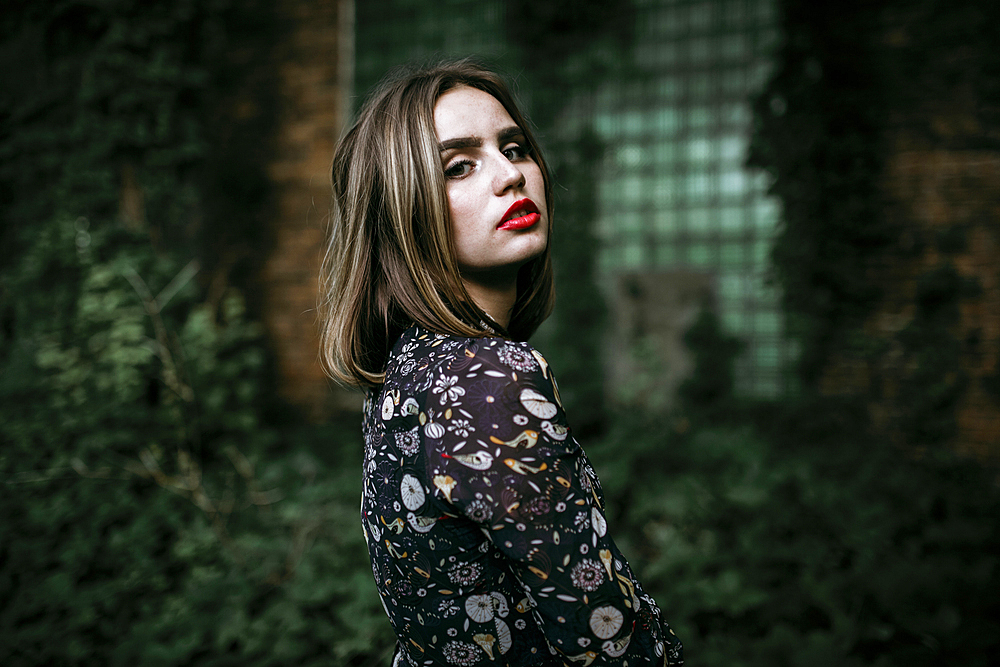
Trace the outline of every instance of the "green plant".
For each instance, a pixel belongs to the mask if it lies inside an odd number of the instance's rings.
[[[786,665],[935,665],[954,662],[985,667],[1000,648],[996,634],[988,630],[1000,609],[993,593],[1000,580],[1000,535],[994,519],[1000,504],[993,471],[946,453],[916,460],[890,448],[875,446],[841,424],[820,424],[822,414],[831,415],[834,407],[810,404],[776,415],[770,435],[747,426],[696,430],[679,436],[662,417],[630,418],[619,420],[607,439],[590,448],[608,496],[616,538],[683,641],[690,664],[759,666]]]

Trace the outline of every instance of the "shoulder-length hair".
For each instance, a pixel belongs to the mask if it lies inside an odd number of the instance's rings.
[[[534,136],[506,83],[496,74],[468,59],[396,72],[381,83],[365,103],[357,119],[336,148],[332,168],[333,202],[330,237],[321,273],[320,309],[321,327],[321,357],[330,376],[344,384],[363,387],[381,384],[389,351],[401,332],[414,323],[436,332],[469,337],[489,335],[500,329],[471,299],[462,281],[455,250],[451,219],[433,114],[437,100],[447,91],[462,86],[483,90],[500,102],[524,134],[528,152],[540,168],[544,183],[548,222],[551,226],[553,207],[551,178]],[[543,253],[520,268],[517,279],[517,295],[506,334],[516,340],[526,340],[551,312],[554,296],[550,249],[548,243]]]

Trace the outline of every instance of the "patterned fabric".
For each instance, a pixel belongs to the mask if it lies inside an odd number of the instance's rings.
[[[369,393],[364,418],[365,453],[362,517],[376,584],[399,641],[396,663],[416,665],[600,665],[683,664],[681,645],[652,599],[645,595],[608,533],[602,491],[587,457],[567,426],[554,379],[544,358],[529,345],[498,338],[456,338],[412,327],[401,336],[390,356],[384,386]]]

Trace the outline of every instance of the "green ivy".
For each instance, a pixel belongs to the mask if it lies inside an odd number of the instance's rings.
[[[1000,646],[997,634],[987,630],[1000,610],[993,592],[1000,581],[1000,534],[993,519],[1000,506],[993,471],[946,453],[918,460],[865,439],[849,424],[830,421],[831,405],[808,404],[773,413],[765,431],[746,426],[694,430],[679,435],[665,418],[631,416],[619,420],[607,439],[588,447],[602,476],[617,540],[640,573],[640,579],[685,643],[686,654],[693,664],[753,666],[789,665],[926,666],[945,664],[990,665]]]
[[[824,368],[831,349],[843,344],[850,330],[860,324],[881,296],[880,286],[868,279],[868,266],[886,253],[898,231],[886,217],[878,185],[886,149],[882,134],[886,93],[871,64],[875,55],[866,31],[876,23],[879,7],[855,0],[835,5],[789,1],[780,3],[784,41],[777,55],[776,71],[754,105],[755,130],[751,148],[750,165],[763,168],[772,176],[771,191],[783,204],[782,225],[773,250],[773,271],[781,287],[791,333],[802,341],[800,369],[808,386]]]

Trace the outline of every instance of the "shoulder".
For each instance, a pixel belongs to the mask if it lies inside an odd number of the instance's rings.
[[[497,338],[477,339],[477,346],[469,348],[476,362],[475,371],[484,375],[499,378],[503,378],[508,387],[518,389],[520,394],[525,392],[538,391],[560,403],[558,388],[550,367],[544,356],[528,343]]]
[[[549,365],[544,356],[528,343],[497,337],[463,337],[432,332],[414,325],[402,334],[392,350],[386,372],[386,387],[410,396],[426,394],[439,406],[446,397],[453,400],[466,395],[467,390],[488,390],[484,399],[491,403],[522,404],[540,393],[548,401],[560,404],[559,393]]]
[[[529,344],[498,337],[464,337],[433,332],[414,325],[402,333],[390,352],[386,372],[387,376],[397,375],[408,376],[420,371],[437,367],[463,365],[471,360],[526,374],[539,373],[548,379],[549,373],[548,364],[542,355]]]
[[[453,365],[454,360],[461,357],[470,340],[474,340],[432,332],[414,324],[401,334],[390,352],[386,368],[385,386],[413,394],[426,391],[433,379],[439,368]]]

